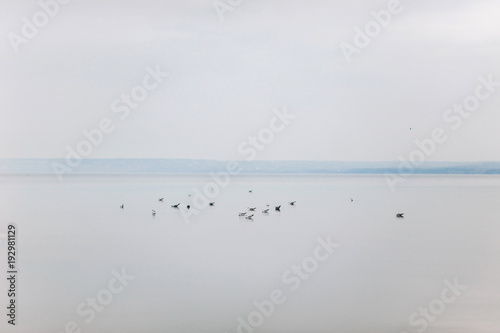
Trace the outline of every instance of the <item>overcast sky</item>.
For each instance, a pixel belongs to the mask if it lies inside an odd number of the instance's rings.
[[[245,0],[219,16],[212,0],[168,1],[76,0],[61,6],[36,35],[15,46],[13,34],[23,36],[23,16],[30,21],[42,10],[37,1],[3,0],[0,4],[0,74],[0,158],[63,158],[71,146],[74,150],[85,137],[81,131],[98,127],[102,119],[109,118],[114,127],[86,158],[178,158],[245,159],[236,148],[249,137],[269,126],[274,109],[285,109],[296,117],[257,155],[257,159],[392,161],[408,156],[416,147],[414,141],[429,138],[434,127],[442,128],[448,138],[426,159],[459,161],[500,160],[500,87],[455,129],[442,118],[446,110],[475,92],[479,77],[492,77],[500,83],[500,2],[496,0],[401,1],[399,13],[392,15],[391,22],[348,62],[340,47],[342,42],[354,45],[355,27],[363,29],[373,18],[369,12],[387,8],[390,1],[367,0],[341,1]],[[144,81],[148,66],[170,73],[123,121],[112,109],[112,103]]]

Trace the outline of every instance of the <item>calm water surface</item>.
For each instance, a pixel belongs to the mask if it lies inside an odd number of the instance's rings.
[[[243,176],[231,179],[230,185],[219,191],[216,185],[212,194],[215,206],[201,209],[186,221],[181,212],[169,206],[176,203],[189,204],[196,210],[196,188],[201,190],[212,178],[201,176],[68,176],[62,184],[50,176],[0,176],[0,234],[5,234],[8,223],[15,223],[19,229],[18,242],[18,325],[14,328],[6,324],[5,314],[0,324],[1,331],[24,333],[64,332],[65,325],[73,320],[83,332],[238,332],[238,316],[247,321],[256,308],[253,301],[269,300],[272,290],[280,290],[283,300],[269,316],[254,316],[254,320],[263,319],[254,332],[418,332],[500,332],[500,176],[412,176],[392,193],[383,176]],[[114,273],[123,269],[134,278],[87,322],[89,315],[77,315],[77,307],[106,288]],[[298,286],[290,280],[292,267],[309,261],[318,245],[318,236],[341,245],[325,260],[316,264]],[[446,280],[467,287],[450,303],[441,302]],[[250,206],[257,206],[253,222],[237,216]],[[2,251],[0,263],[6,272],[6,238],[0,238]],[[2,281],[0,303],[7,304],[7,284]],[[435,306],[427,320],[418,310]],[[267,203],[271,208],[268,216],[260,213]],[[394,217],[404,211],[404,220]],[[282,204],[281,213],[272,207]],[[296,206],[287,205],[296,200]]]

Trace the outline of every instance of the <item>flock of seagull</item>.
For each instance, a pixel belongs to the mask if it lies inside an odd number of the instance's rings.
[[[239,212],[238,216],[245,219],[249,220],[253,220],[255,213],[251,213],[256,211],[257,207],[247,207],[247,212]],[[262,209],[262,214],[269,214],[269,204],[266,204],[266,208]],[[176,204],[172,204],[171,207],[175,209],[180,209],[181,202]],[[281,212],[282,205],[274,206],[276,212]],[[404,213],[397,213],[396,216],[398,218],[404,218]],[[296,201],[292,201],[287,203],[292,206],[295,206]],[[152,213],[152,217],[156,216],[156,212],[153,208]],[[216,202],[209,202],[209,206],[214,206]],[[158,199],[159,202],[164,202],[164,197]],[[190,209],[191,207],[188,203],[185,208]],[[119,208],[124,209],[124,204],[121,204]],[[249,190],[249,194],[253,192],[253,190]],[[355,201],[350,197],[351,202]],[[188,196],[191,197],[190,193]]]
[[[242,212],[238,213],[239,217],[243,217],[248,220],[253,220],[254,214],[248,214],[251,212],[255,212],[257,208],[258,207],[247,207],[247,211],[246,212]],[[266,204],[266,208],[262,210],[262,214],[269,214],[269,204]],[[171,207],[175,209],[180,209],[181,202],[176,204],[172,204]],[[280,212],[281,212],[281,205],[277,206],[273,206],[275,207],[275,211]],[[297,201],[292,201],[288,204],[295,207],[296,202]],[[153,208],[152,211],[152,217],[156,216],[156,212]],[[209,206],[214,206],[216,202],[209,202]],[[125,204],[121,204],[120,206],[121,210],[125,208]],[[164,197],[158,199],[159,202],[164,202]],[[190,209],[192,207],[188,204],[187,203],[186,208],[186,209]],[[253,190],[249,190],[248,192],[253,194]],[[191,197],[190,193],[188,196]]]

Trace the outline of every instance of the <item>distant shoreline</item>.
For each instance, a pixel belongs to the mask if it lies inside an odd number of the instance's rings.
[[[240,170],[237,174],[246,175],[338,175],[382,175],[386,174],[441,175],[500,175],[500,162],[426,162],[418,167],[410,168],[402,162],[355,162],[333,161],[222,161],[210,160],[166,159],[82,159],[69,175],[200,175],[225,172],[227,163],[235,162]],[[7,175],[40,175],[53,174],[53,163],[65,163],[65,159],[0,159],[0,174]]]

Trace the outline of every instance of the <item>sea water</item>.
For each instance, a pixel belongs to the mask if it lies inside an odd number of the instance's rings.
[[[498,332],[500,322],[500,176],[410,176],[392,192],[383,176],[270,175],[233,177],[225,188],[221,188],[208,176],[153,176],[73,175],[60,182],[53,176],[0,176],[0,202],[1,268],[7,272],[7,225],[17,226],[17,326],[8,325],[6,315],[2,314],[1,331],[22,333],[69,332],[246,332]],[[7,305],[7,282],[2,278],[0,303]],[[257,207],[251,220],[237,216],[249,207]],[[199,193],[215,205],[202,207]],[[329,252],[323,245],[328,242],[336,244]],[[122,284],[116,276],[124,273],[126,277]],[[404,213],[404,218],[396,218],[396,213]],[[179,202],[180,209],[171,208]]]

